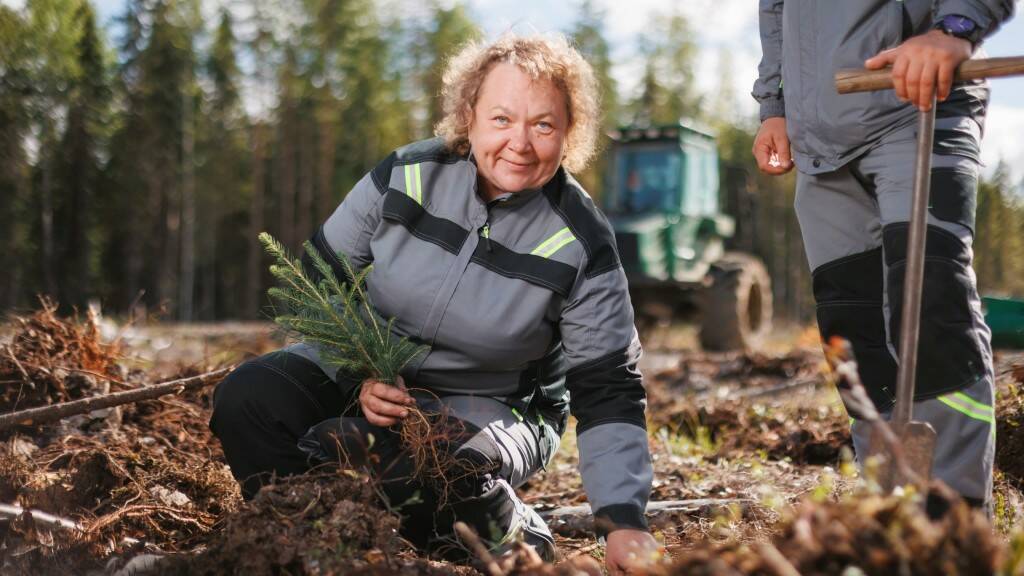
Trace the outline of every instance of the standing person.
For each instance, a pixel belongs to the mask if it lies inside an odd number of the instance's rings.
[[[239,366],[216,390],[211,425],[247,498],[274,476],[302,473],[314,462],[342,459],[372,468],[393,506],[401,506],[403,532],[412,542],[429,549],[451,543],[453,521],[467,522],[499,553],[514,539],[523,539],[550,561],[555,543],[544,521],[518,498],[514,490],[551,461],[571,410],[576,419],[581,474],[600,536],[606,537],[606,564],[616,575],[652,555],[657,547],[643,517],[653,478],[645,425],[645,394],[637,364],[641,352],[624,274],[608,222],[569,172],[582,169],[594,153],[600,110],[592,69],[565,39],[508,35],[491,44],[470,44],[451,60],[444,78],[444,118],[438,126],[439,138],[410,144],[395,151],[357,183],[311,241],[344,278],[337,251],[360,269],[372,264],[367,290],[381,317],[395,318],[394,335],[430,345],[430,352],[407,366],[395,386],[369,380],[360,383],[322,363],[316,349],[299,344]],[[395,433],[414,403],[426,409],[443,405],[460,430],[432,449],[445,450],[470,466],[455,473],[445,498],[413,477],[411,459]]]
[[[760,32],[763,54],[752,96],[760,102],[761,125],[752,150],[762,172],[778,175],[797,167],[796,210],[813,279],[819,327],[823,340],[837,334],[851,341],[867,391],[880,412],[891,414],[895,397],[898,338],[916,142],[916,109],[928,110],[934,93],[937,99],[924,284],[913,418],[931,423],[938,434],[933,473],[975,505],[988,507],[991,497],[995,439],[993,370],[989,328],[984,324],[971,261],[980,160],[979,147],[989,90],[984,82],[953,84],[953,71],[1014,12],[1013,0],[937,0],[854,0],[839,2],[812,0],[760,0]],[[895,90],[839,96],[832,78],[839,68],[881,68],[892,64]],[[851,429],[856,453],[865,454],[869,443],[869,424],[856,418]]]

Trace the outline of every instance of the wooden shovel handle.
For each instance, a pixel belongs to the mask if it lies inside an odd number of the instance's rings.
[[[962,63],[957,69],[955,75],[955,82],[1002,76],[1024,75],[1024,57],[1019,56],[968,60]],[[835,75],[835,83],[838,93],[842,94],[889,89],[893,87],[891,75],[891,67],[878,70],[854,69],[841,69]]]

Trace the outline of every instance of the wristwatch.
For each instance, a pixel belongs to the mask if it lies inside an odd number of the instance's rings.
[[[965,16],[954,14],[945,16],[934,25],[934,28],[942,31],[948,35],[970,41],[973,50],[982,40],[983,31],[974,21]]]

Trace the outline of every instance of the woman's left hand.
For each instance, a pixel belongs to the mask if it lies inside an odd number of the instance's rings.
[[[606,538],[607,544],[605,554],[606,565],[609,573],[614,576],[631,573],[635,571],[649,566],[660,560],[663,554],[662,547],[648,531],[629,529],[618,529],[609,533]]]
[[[359,400],[364,416],[369,423],[380,427],[386,427],[397,423],[408,415],[408,409],[415,405],[415,401],[407,392],[403,379],[399,376],[393,385],[371,379],[364,380],[359,393]]]

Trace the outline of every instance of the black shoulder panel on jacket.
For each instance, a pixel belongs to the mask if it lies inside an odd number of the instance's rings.
[[[543,192],[555,210],[564,220],[586,251],[588,261],[585,270],[586,277],[593,277],[620,266],[614,235],[610,225],[605,217],[577,183],[560,168],[553,178],[544,188]]]
[[[314,235],[310,240],[311,244],[318,253],[330,266],[338,280],[344,282],[351,282],[352,278],[347,273],[344,265],[339,258],[338,254],[331,248],[326,238],[323,226],[320,226]],[[302,265],[305,272],[315,283],[319,283],[324,277],[316,267],[310,254],[304,251],[301,260]]]
[[[453,152],[447,147],[443,138],[437,137],[430,139],[414,142],[400,148],[396,152],[398,165],[404,165],[427,161],[449,164],[453,164],[465,158]]]
[[[392,169],[397,157],[397,152],[392,152],[371,171],[371,177],[379,193],[382,195],[386,193],[389,187]]]

